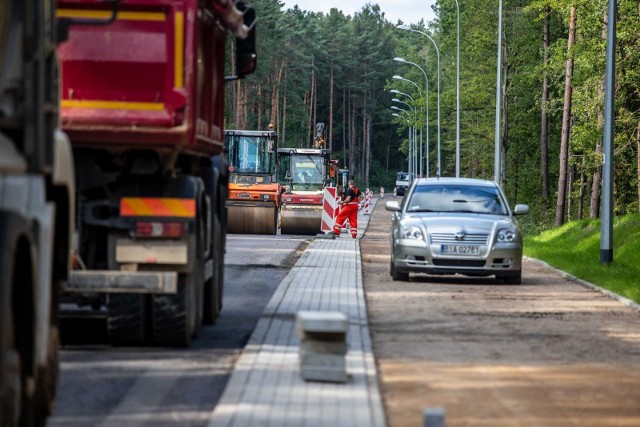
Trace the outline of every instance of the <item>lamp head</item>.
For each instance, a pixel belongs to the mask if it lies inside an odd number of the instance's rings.
[[[389,91],[391,92],[390,93],[396,94],[400,94],[401,92],[397,90],[393,89]]]
[[[395,57],[394,60],[395,61],[402,63],[406,63],[407,62],[404,58],[400,57]]]
[[[396,113],[392,113],[392,116],[398,117],[402,117],[400,115]]]
[[[396,80],[405,80],[404,78],[398,75],[394,75],[392,78]]]
[[[389,107],[394,110],[398,110],[403,111],[402,109],[394,105],[394,106]]]
[[[406,30],[410,30],[410,29],[407,25],[403,24],[401,24],[396,27],[399,29]]]
[[[394,99],[393,97],[392,102],[401,102],[399,99],[395,98]]]

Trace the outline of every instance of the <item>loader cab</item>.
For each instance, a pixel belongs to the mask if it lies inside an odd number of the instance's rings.
[[[275,182],[277,137],[276,131],[253,131],[225,130],[225,144],[226,158],[229,166],[230,178],[230,183],[257,184],[255,183],[267,184]]]
[[[321,191],[331,182],[330,175],[330,156],[331,150],[317,149],[283,148],[278,150],[278,180],[285,188],[287,192],[294,192],[298,191],[311,192]]]

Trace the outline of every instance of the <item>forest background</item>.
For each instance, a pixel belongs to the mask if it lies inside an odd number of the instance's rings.
[[[389,194],[394,185],[396,171],[407,171],[408,131],[410,125],[423,129],[423,142],[426,136],[425,105],[428,97],[429,123],[429,175],[436,175],[438,120],[438,62],[440,66],[440,116],[441,176],[455,176],[456,126],[456,5],[454,0],[438,0],[434,6],[435,20],[410,27],[431,36],[439,50],[425,35],[396,28],[401,22],[389,22],[376,4],[368,4],[351,17],[334,8],[327,14],[284,8],[279,0],[252,0],[258,16],[257,31],[258,68],[255,74],[227,86],[226,129],[265,129],[273,122],[282,147],[311,147],[316,123],[327,124],[327,146],[361,186],[376,189],[383,185]],[[599,217],[601,198],[607,0],[504,0],[501,84],[501,182],[511,203],[528,203],[532,211],[525,221],[528,231],[538,231],[570,220]],[[460,177],[494,178],[498,13],[498,1],[460,0]],[[615,100],[614,212],[617,216],[640,211],[640,0],[618,0]],[[393,115],[392,106],[415,109],[416,121]],[[410,106],[392,102],[392,89],[408,94],[400,99]],[[423,172],[427,171],[427,149],[423,153]],[[419,66],[394,61],[398,56]],[[417,85],[392,78],[397,74]]]

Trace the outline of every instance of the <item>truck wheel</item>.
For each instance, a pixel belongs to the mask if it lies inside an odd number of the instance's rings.
[[[35,363],[35,314],[33,305],[35,280],[34,260],[35,255],[28,224],[18,217],[10,214],[0,213],[0,278],[0,366],[2,370],[0,377],[0,426],[27,426],[44,425],[46,421],[45,404],[37,399],[43,395],[38,388],[41,384],[37,377],[37,371]],[[25,387],[30,383],[34,383],[33,387]]]
[[[59,372],[59,364],[58,349],[60,341],[59,334],[59,330],[57,326],[51,326],[49,334],[49,339],[47,355],[47,363],[46,368],[39,372],[38,379],[40,383],[38,387],[38,391],[39,395],[37,401],[41,403],[42,412],[48,416],[53,414],[55,403],[57,388],[57,383]]]
[[[145,340],[146,296],[138,294],[112,293],[107,296],[107,308],[108,312],[107,323],[108,334],[111,344],[115,346],[138,346],[144,344]]]
[[[214,324],[219,315],[221,308],[221,292],[224,269],[223,261],[224,255],[224,251],[222,243],[222,226],[219,213],[215,212],[213,222],[213,247],[211,252],[213,267],[213,272],[212,277],[207,280],[204,285],[203,312],[203,323],[207,325]]]
[[[190,274],[180,274],[178,278],[178,286],[176,294],[155,294],[151,296],[152,302],[151,322],[153,339],[156,344],[165,346],[188,347],[194,334],[196,289],[193,285],[193,276]]]

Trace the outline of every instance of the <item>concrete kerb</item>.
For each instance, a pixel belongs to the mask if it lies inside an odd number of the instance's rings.
[[[341,237],[335,240],[323,239],[314,240],[276,289],[237,363],[219,403],[211,415],[208,425],[217,427],[253,425],[296,426],[385,426],[386,422],[371,343],[363,287],[359,241],[348,237]],[[351,378],[347,384],[333,384],[303,381],[299,374],[297,361],[299,342],[295,329],[295,313],[300,310],[341,311],[349,317],[347,368]],[[358,238],[364,234],[370,218],[359,212]]]
[[[618,301],[623,304],[638,310],[640,310],[640,305],[634,301],[596,285],[572,275],[566,272],[556,268],[541,260],[525,256],[523,258],[531,261],[543,266],[556,272],[565,278],[581,285],[585,287],[599,292],[609,297]]]

